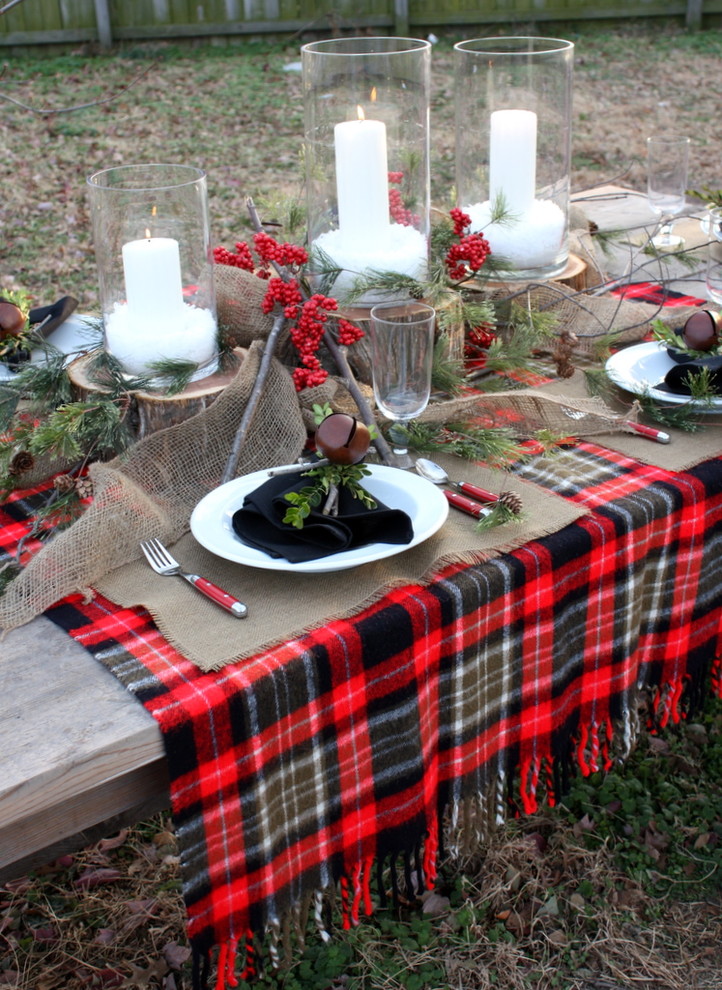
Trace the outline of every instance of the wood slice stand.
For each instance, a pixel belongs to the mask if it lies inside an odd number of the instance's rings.
[[[132,433],[138,440],[163,428],[182,422],[209,407],[236,375],[246,354],[245,349],[235,348],[233,352],[235,360],[225,369],[191,383],[182,391],[173,395],[147,391],[130,391],[132,406],[129,417]],[[109,391],[90,378],[88,370],[98,351],[93,351],[76,358],[68,367],[68,375],[80,398],[85,399]]]
[[[562,283],[577,291],[582,291],[588,287],[588,265],[582,258],[570,252],[567,264],[563,272],[554,278],[545,281]],[[523,281],[508,280],[508,281],[499,280],[486,282],[480,285],[481,289],[485,286],[496,291],[502,288],[512,289],[524,285]]]

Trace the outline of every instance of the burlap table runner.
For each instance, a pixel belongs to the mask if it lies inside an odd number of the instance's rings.
[[[150,611],[165,638],[185,656],[204,670],[218,669],[230,661],[252,656],[271,646],[295,638],[333,618],[353,615],[395,586],[422,582],[450,562],[475,562],[505,552],[528,541],[559,530],[588,511],[530,483],[447,456],[434,457],[455,479],[471,481],[492,491],[515,490],[522,496],[524,507],[522,520],[477,533],[474,519],[452,508],[442,530],[423,543],[389,558],[344,571],[313,575],[261,570],[226,561],[203,549],[189,533],[171,548],[185,568],[205,575],[248,604],[249,616],[241,621],[228,615],[181,580],[157,577],[147,565],[137,561],[111,572],[94,585],[100,593],[122,606],[143,605]]]
[[[629,432],[611,432],[590,438],[601,445],[647,464],[657,466],[670,471],[684,471],[714,457],[722,455],[722,415],[702,414],[702,429],[693,433],[648,422],[670,434],[670,443],[665,445]],[[539,389],[545,394],[569,398],[570,402],[589,396],[583,372],[577,371],[572,378],[553,382]],[[628,410],[634,398],[630,396],[626,403],[621,399],[608,401],[610,406],[620,411]],[[569,419],[570,434],[574,435],[574,419]]]

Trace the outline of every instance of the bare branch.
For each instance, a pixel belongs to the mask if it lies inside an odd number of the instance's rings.
[[[15,6],[24,1],[22,0],[11,0],[0,9],[0,15],[4,14]]]
[[[328,329],[324,333],[324,343],[335,362],[344,384],[354,400],[361,414],[362,421],[368,426],[376,425],[375,417],[367,400],[360,388],[350,367],[343,348],[339,346]],[[373,441],[374,446],[383,463],[392,466],[396,464],[396,458],[379,430]],[[249,197],[246,202],[249,215],[253,227],[256,232],[262,232],[264,228],[253,199]],[[271,263],[278,275],[286,281],[291,277],[288,270],[273,260]]]
[[[252,391],[234,438],[221,481],[222,484],[233,479],[243,445],[261,396],[269,370],[278,337],[285,323],[285,318],[282,312],[275,317],[273,326],[266,341],[261,360]]]
[[[107,104],[117,99],[135,85],[156,66],[158,62],[154,62],[142,71],[129,83],[111,96],[86,103],[68,107],[52,108],[36,108],[26,104],[0,91],[0,99],[7,101],[20,108],[41,116],[46,116],[63,113],[68,113],[96,106]],[[0,9],[0,14],[4,13],[4,9]]]

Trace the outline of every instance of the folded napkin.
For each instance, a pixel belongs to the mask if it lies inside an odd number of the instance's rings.
[[[710,390],[717,395],[722,394],[722,355],[714,354],[694,354],[668,346],[667,352],[671,359],[675,362],[665,376],[664,381],[655,386],[657,389],[683,395],[691,395],[690,380],[702,373],[706,369],[709,373],[708,381]]]
[[[246,496],[243,506],[233,514],[232,523],[236,535],[246,544],[263,551],[275,558],[284,558],[293,563],[308,561],[376,542],[399,544],[409,543],[413,537],[413,525],[405,511],[390,508],[377,500],[375,509],[368,508],[345,486],[340,486],[337,515],[323,515],[320,509],[313,509],[300,529],[282,521],[291,503],[284,498],[287,493],[299,491],[309,485],[309,479],[296,477],[290,484],[287,476],[279,475],[271,478]]]

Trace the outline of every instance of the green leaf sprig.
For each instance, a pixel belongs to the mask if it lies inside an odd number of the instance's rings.
[[[361,481],[371,473],[369,468],[364,463],[353,465],[330,464],[313,468],[303,473],[303,477],[313,478],[314,482],[295,492],[289,492],[284,497],[290,504],[283,518],[283,522],[301,530],[313,509],[317,508],[326,500],[334,484],[337,488],[345,487],[357,499],[370,509],[376,508],[377,503],[373,498],[362,486]]]

